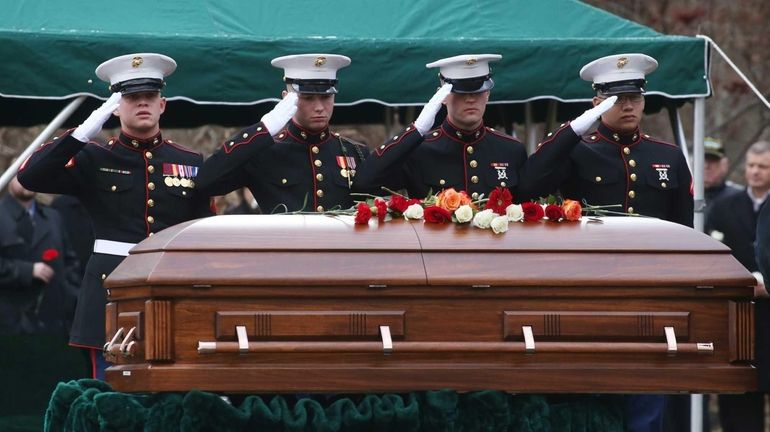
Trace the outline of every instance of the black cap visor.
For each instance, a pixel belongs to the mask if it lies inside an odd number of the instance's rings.
[[[640,79],[636,80],[629,80],[604,83],[594,83],[592,88],[605,96],[609,96],[627,93],[645,93],[644,87],[647,81]]]
[[[284,82],[292,87],[295,92],[311,94],[337,94],[338,92],[335,86],[338,80],[326,80],[328,79],[320,80],[312,80],[300,79],[284,78]]]
[[[479,93],[490,90],[495,86],[490,74],[485,76],[462,79],[451,79],[447,78],[442,75],[440,77],[442,82],[452,84],[452,93]]]
[[[158,92],[164,87],[165,83],[163,80],[150,78],[140,78],[125,81],[113,84],[108,88],[112,93],[120,92],[124,95],[142,92]]]

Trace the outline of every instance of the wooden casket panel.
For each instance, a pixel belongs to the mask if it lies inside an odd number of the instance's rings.
[[[321,216],[214,217],[168,229],[140,244],[109,278],[108,337],[135,326],[132,342],[117,338],[111,348],[116,365],[107,370],[108,381],[120,391],[175,391],[195,388],[216,391],[269,392],[326,392],[401,391],[452,388],[458,390],[496,389],[515,392],[739,392],[754,389],[752,279],[722,244],[687,228],[657,220],[613,218],[600,223],[584,221],[572,224],[515,224],[503,235],[470,228],[393,221],[379,226],[362,227]],[[392,346],[388,347],[384,332],[390,334]]]

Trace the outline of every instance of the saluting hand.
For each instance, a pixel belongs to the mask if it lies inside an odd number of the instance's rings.
[[[264,115],[261,119],[261,121],[272,136],[277,135],[287,122],[293,117],[297,110],[297,106],[298,96],[296,92],[289,92],[272,110]]]
[[[602,114],[611,109],[617,100],[617,96],[611,96],[603,101],[598,105],[586,111],[571,122],[570,125],[574,132],[579,136],[580,136],[587,132],[596,121],[600,118]]]
[[[414,123],[416,128],[421,135],[425,135],[430,130],[434,123],[436,115],[440,109],[444,100],[449,94],[452,88],[452,84],[447,83],[442,86],[434,95],[423,108],[421,112]]]
[[[119,91],[111,95],[100,107],[93,111],[89,117],[73,131],[72,136],[82,142],[88,142],[100,132],[104,124],[109,118],[115,110],[119,107],[122,95]]]

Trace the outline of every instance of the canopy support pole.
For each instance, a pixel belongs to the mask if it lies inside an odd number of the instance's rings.
[[[0,190],[4,189],[17,172],[18,168],[46,139],[52,135],[54,131],[60,127],[85,100],[87,96],[79,96],[67,105],[29,145],[6,170],[0,178]]]
[[[705,98],[701,97],[694,100],[693,121],[693,165],[694,169],[693,186],[695,208],[694,217],[694,228],[699,231],[704,232],[704,215],[703,210],[705,206],[705,202],[704,197],[705,193],[703,180],[704,162],[705,153],[704,152],[705,116]]]
[[[532,102],[525,102],[525,109],[526,139],[527,153],[532,154],[536,150],[537,138],[537,134],[536,127],[534,123],[534,118]]]

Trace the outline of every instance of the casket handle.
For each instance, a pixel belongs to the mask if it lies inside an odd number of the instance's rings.
[[[379,326],[379,329],[382,341],[382,347],[384,355],[388,355],[392,354],[393,350],[393,345],[391,336],[390,327],[386,325],[381,325],[383,326]]]
[[[532,329],[532,326],[522,326],[522,331],[524,336],[525,346],[525,353],[530,354],[535,354],[535,344],[534,337]]]
[[[676,355],[678,349],[674,327],[670,326],[666,326],[664,329],[667,345],[667,353],[671,356]]]
[[[238,343],[238,347],[240,354],[244,354],[249,352],[249,342],[247,332],[245,326],[240,325],[236,327],[236,332]]]

